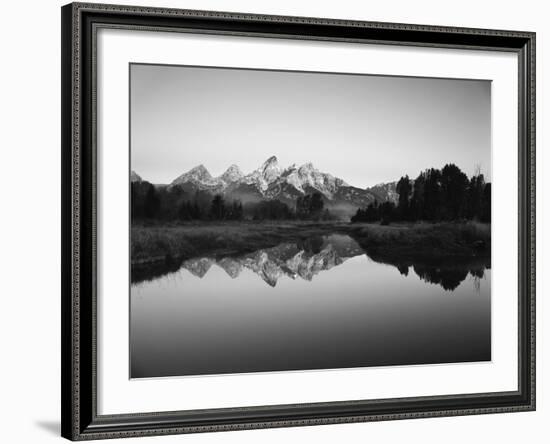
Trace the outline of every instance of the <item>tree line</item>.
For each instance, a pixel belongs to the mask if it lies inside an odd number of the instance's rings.
[[[379,204],[376,200],[365,208],[360,208],[351,219],[352,222],[375,222],[380,221],[383,225],[395,221],[443,221],[476,220],[487,223],[491,222],[491,183],[486,182],[483,174],[476,174],[469,179],[455,164],[447,164],[441,170],[432,168],[421,172],[417,178],[412,181],[407,175],[400,178],[396,186],[398,197],[397,204],[387,201]]]
[[[297,198],[294,209],[285,203],[278,200],[266,200],[250,206],[250,212],[253,220],[290,220],[294,219],[301,220],[329,220],[333,217],[325,206],[322,194],[318,192],[314,192]]]
[[[317,192],[299,197],[294,208],[278,200],[267,200],[245,205],[238,199],[229,200],[220,194],[212,195],[207,192],[197,191],[192,195],[186,192],[179,187],[156,187],[147,181],[131,183],[131,212],[133,220],[143,219],[172,221],[215,220],[241,220],[245,219],[260,220],[287,220],[291,219],[314,220],[328,219],[332,216],[324,206],[324,202],[321,194]]]
[[[228,202],[220,195],[211,196],[209,193],[198,191],[191,195],[178,187],[156,187],[151,183],[143,181],[131,183],[131,211],[133,219],[179,220],[183,221],[200,220],[241,220],[244,215],[243,205],[238,199]]]

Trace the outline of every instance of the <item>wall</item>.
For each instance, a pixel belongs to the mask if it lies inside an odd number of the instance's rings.
[[[2,160],[0,164],[1,198],[0,254],[4,308],[0,315],[0,323],[3,358],[0,394],[4,442],[44,443],[58,441],[60,400],[59,387],[60,356],[59,339],[60,209],[59,124],[60,6],[64,3],[57,0],[4,2],[2,7],[0,104],[2,112]],[[300,15],[430,24],[537,31],[538,119],[538,305],[538,411],[531,413],[509,414],[252,431],[141,439],[137,442],[229,443],[322,442],[394,442],[455,443],[491,441],[510,444],[525,439],[542,443],[542,432],[550,419],[549,390],[543,378],[547,358],[541,353],[550,333],[543,320],[549,316],[548,306],[543,299],[547,284],[543,274],[543,257],[548,251],[548,238],[542,231],[543,222],[548,220],[548,205],[543,205],[542,197],[548,190],[548,181],[541,172],[550,168],[545,150],[545,111],[550,99],[542,74],[548,59],[550,17],[543,1],[527,0],[522,2],[505,0],[495,1],[465,0],[458,2],[389,0],[376,2],[271,0],[260,2],[249,0],[216,1],[208,0],[119,1],[121,3],[290,15]]]

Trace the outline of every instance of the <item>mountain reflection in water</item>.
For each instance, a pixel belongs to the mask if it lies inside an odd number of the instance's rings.
[[[199,278],[205,277],[213,265],[222,268],[232,279],[237,279],[244,269],[251,270],[270,286],[275,287],[281,278],[300,279],[311,281],[320,273],[341,265],[348,259],[365,254],[373,261],[395,266],[401,275],[408,276],[411,268],[418,277],[425,282],[439,285],[450,292],[470,275],[475,281],[484,277],[486,267],[490,268],[489,258],[453,258],[446,261],[433,262],[417,260],[399,262],[379,257],[373,258],[353,239],[347,235],[333,234],[334,235],[312,237],[298,242],[282,243],[274,247],[259,250],[248,254],[217,257],[202,257],[187,260],[181,263],[181,268],[188,270],[191,274]]]
[[[258,372],[487,361],[491,360],[491,273],[489,260],[478,257],[438,259],[436,264],[416,257],[397,255],[385,246],[384,250],[362,246],[350,236],[332,234],[278,245],[248,253],[199,257],[169,264],[170,268],[161,269],[131,285],[130,336],[130,378]]]

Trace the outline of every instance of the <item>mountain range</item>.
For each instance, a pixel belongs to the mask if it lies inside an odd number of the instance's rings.
[[[397,202],[396,182],[381,184],[366,189],[353,186],[342,179],[318,170],[311,162],[299,166],[293,165],[284,168],[280,166],[276,156],[271,156],[260,167],[245,175],[237,165],[230,165],[222,175],[214,178],[203,164],[199,165],[186,172],[175,179],[169,184],[168,188],[179,187],[186,192],[193,193],[200,191],[215,194],[223,194],[228,199],[240,199],[244,204],[275,199],[293,205],[298,197],[315,192],[321,193],[325,202],[325,207],[338,212],[352,212],[359,207],[365,207],[376,199],[380,202],[387,201]],[[131,176],[131,182],[143,180],[138,174],[132,171]]]

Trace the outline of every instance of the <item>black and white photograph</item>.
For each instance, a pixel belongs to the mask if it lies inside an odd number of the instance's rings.
[[[548,422],[539,406],[540,341],[536,304],[541,238],[536,239],[544,165],[537,161],[536,105],[545,92],[539,88],[543,14],[533,5],[476,4],[452,10],[402,1],[361,5],[279,2],[216,5],[206,0],[199,5],[169,1],[165,5],[73,3],[61,6],[61,39],[43,5],[36,17],[49,17],[30,55],[35,68],[16,70],[26,89],[7,81],[11,115],[27,115],[28,102],[20,93],[36,86],[49,97],[31,93],[46,110],[14,131],[8,152],[26,157],[25,169],[8,162],[6,217],[15,227],[4,231],[16,248],[5,256],[20,271],[7,294],[26,316],[6,316],[8,349],[23,328],[27,341],[7,367],[7,401],[15,415],[12,429],[43,443],[45,433],[75,441],[125,438],[181,440],[183,434],[201,433],[205,441],[260,442],[349,442],[366,437],[374,441],[401,442],[414,434],[431,443],[445,435],[458,444],[472,439],[521,443]],[[53,312],[41,287],[54,276],[62,299]],[[55,237],[43,223],[55,212],[47,197],[57,193],[59,227]],[[58,158],[50,154],[47,132],[57,134],[61,148]],[[45,63],[45,47],[51,45],[62,64]],[[51,327],[58,327],[54,351],[44,345]],[[23,266],[36,251],[36,274]],[[58,88],[38,78],[49,69]],[[54,429],[55,404],[61,404],[59,431]],[[21,293],[29,282],[36,303]],[[57,171],[61,187],[46,187]],[[52,256],[51,241],[60,248],[60,262]],[[24,409],[31,409],[36,427],[31,428]],[[40,393],[30,405],[22,393]],[[27,146],[36,147],[31,163]]]
[[[461,363],[491,361],[491,189],[492,175],[491,80],[413,77],[130,63],[130,135],[130,378],[136,378]]]

